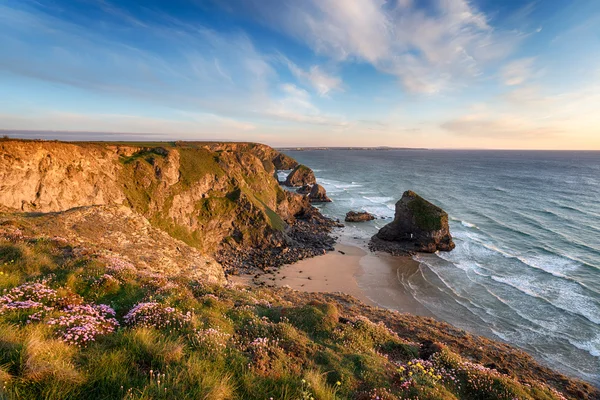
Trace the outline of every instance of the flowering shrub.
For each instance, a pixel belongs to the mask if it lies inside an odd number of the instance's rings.
[[[442,377],[435,367],[433,362],[419,359],[414,359],[405,364],[400,364],[397,371],[400,375],[399,379],[401,383],[400,387],[405,390],[406,390],[418,384],[434,384],[443,378]]]
[[[190,312],[184,313],[174,308],[155,302],[143,302],[136,305],[125,315],[124,320],[127,325],[132,326],[140,326],[160,328],[179,328],[183,327],[191,322],[192,316]]]
[[[0,297],[0,315],[11,311],[28,310],[35,310],[50,311],[58,299],[57,292],[46,285],[46,281],[41,282],[32,282],[21,285],[10,290],[4,290],[4,295]]]
[[[59,312],[62,314],[47,321],[47,324],[57,327],[61,339],[69,344],[80,345],[85,345],[95,340],[97,336],[113,332],[120,325],[115,318],[115,311],[105,304],[95,305],[86,304],[84,305],[69,305]]]
[[[127,276],[130,275],[135,274],[136,270],[135,266],[131,263],[120,258],[112,256],[106,258],[106,267],[109,272],[119,277]]]
[[[190,335],[192,343],[197,347],[203,348],[211,350],[219,351],[227,346],[227,344],[231,337],[231,335],[223,332],[217,329],[210,328],[208,329],[196,330]]]

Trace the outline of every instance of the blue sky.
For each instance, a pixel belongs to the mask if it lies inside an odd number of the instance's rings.
[[[273,145],[404,146],[455,148],[511,148],[600,149],[600,0],[477,1],[455,0],[134,0],[0,0],[0,129],[47,132],[21,135],[77,139],[216,139],[258,141]]]

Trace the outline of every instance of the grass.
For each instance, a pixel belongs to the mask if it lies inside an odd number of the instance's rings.
[[[0,398],[7,399],[298,399],[513,399],[560,399],[559,395],[544,385],[523,386],[515,379],[472,363],[443,347],[428,360],[419,360],[419,344],[404,340],[381,323],[376,324],[361,316],[343,316],[336,304],[324,302],[290,303],[271,290],[206,285],[183,277],[167,278],[113,266],[100,255],[79,253],[64,241],[0,238],[0,270],[3,287],[9,291],[27,282],[39,281],[58,294],[46,303],[49,311],[40,318],[30,320],[36,309],[8,310],[6,297],[0,297]],[[114,308],[120,328],[99,335],[85,345],[69,344],[62,339],[59,328],[48,323],[60,307],[102,303]],[[139,302],[152,302],[160,305],[148,319],[131,320],[124,317]]]

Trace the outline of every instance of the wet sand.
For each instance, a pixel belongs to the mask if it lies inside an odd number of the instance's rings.
[[[308,292],[340,292],[351,295],[368,304],[413,314],[432,317],[434,315],[411,296],[398,279],[403,275],[408,276],[418,270],[419,264],[410,257],[396,257],[383,253],[370,253],[357,246],[346,244],[337,244],[335,250],[322,256],[302,260],[294,264],[284,266],[274,273],[261,276],[258,280],[268,285],[286,286],[296,290]]]

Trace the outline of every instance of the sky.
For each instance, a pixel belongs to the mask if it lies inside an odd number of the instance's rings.
[[[600,149],[600,0],[143,0],[0,0],[0,129],[12,136],[85,140],[227,140],[263,142],[275,146],[380,146],[445,148],[536,149]]]

